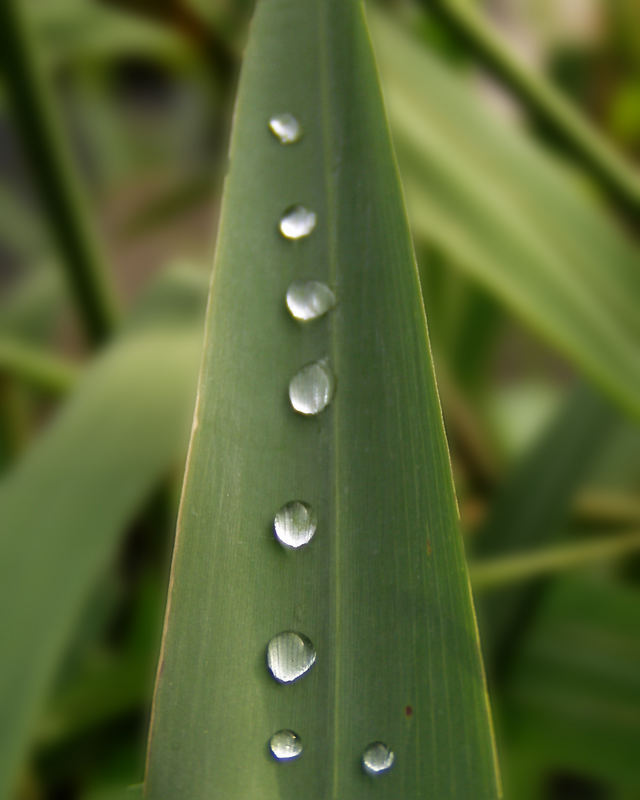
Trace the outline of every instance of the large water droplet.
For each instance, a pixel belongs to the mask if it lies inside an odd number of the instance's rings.
[[[317,414],[327,407],[331,401],[335,390],[335,379],[329,367],[327,358],[305,366],[291,379],[289,386],[289,395],[291,404],[295,411],[304,415],[313,415]]]
[[[334,293],[326,284],[316,281],[296,281],[290,285],[286,297],[287,307],[294,318],[301,321],[313,320],[325,314],[335,305],[336,299]]]
[[[292,240],[296,240],[309,235],[316,226],[317,218],[315,213],[300,205],[296,205],[286,210],[281,218],[279,225],[280,232],[286,238]]]
[[[302,634],[291,631],[285,631],[275,636],[269,643],[267,649],[267,661],[268,667],[274,678],[279,682],[285,684],[293,683],[309,671],[316,659],[316,651],[311,641]]]
[[[283,144],[289,144],[297,142],[302,137],[302,128],[298,120],[290,113],[284,113],[275,115],[270,118],[269,123],[269,128],[276,138]]]
[[[287,761],[297,759],[303,753],[303,746],[300,737],[293,731],[284,729],[277,732],[272,736],[269,742],[269,748],[274,758],[279,761]]]
[[[392,768],[395,760],[395,755],[393,751],[389,749],[387,745],[381,742],[374,742],[365,749],[362,758],[362,764],[365,771],[371,775],[378,775],[387,772]]]
[[[309,543],[315,533],[317,525],[316,515],[308,504],[298,501],[291,501],[282,507],[277,513],[274,520],[274,530],[277,540],[285,547],[295,549],[299,548]]]

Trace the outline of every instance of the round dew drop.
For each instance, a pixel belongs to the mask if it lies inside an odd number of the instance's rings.
[[[301,205],[295,205],[286,210],[280,219],[279,230],[283,237],[290,240],[297,240],[306,237],[314,230],[317,221],[317,217],[315,213]]]
[[[317,521],[316,516],[312,508],[307,504],[300,501],[291,501],[283,506],[276,514],[274,520],[274,532],[277,539],[283,547],[291,549],[298,549],[308,544],[316,533]]]
[[[294,760],[300,757],[303,751],[303,745],[299,736],[291,730],[283,729],[273,734],[269,742],[269,748],[274,759],[281,762]]]
[[[289,396],[291,404],[294,410],[303,415],[309,416],[318,414],[330,404],[335,391],[335,379],[329,367],[327,358],[304,366],[291,380],[289,386]]]
[[[374,742],[365,749],[362,758],[362,765],[365,772],[370,775],[375,776],[388,772],[392,767],[395,761],[395,755],[393,751],[389,749],[387,745],[381,742]]]
[[[274,115],[269,119],[269,128],[273,134],[281,144],[291,144],[299,141],[302,136],[302,128],[298,120],[291,113],[285,112],[285,113]]]
[[[267,663],[269,670],[276,681],[283,684],[291,684],[298,680],[310,670],[316,659],[316,651],[310,639],[304,635],[293,631],[285,631],[272,638],[267,647]]]
[[[335,306],[336,300],[334,293],[326,284],[316,281],[296,281],[290,285],[286,295],[286,301],[289,312],[297,321],[308,321],[316,319],[324,315]]]

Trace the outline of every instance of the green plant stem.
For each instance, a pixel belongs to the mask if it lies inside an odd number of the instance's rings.
[[[470,565],[470,575],[474,590],[484,591],[536,578],[556,572],[618,558],[640,550],[640,530],[559,546],[550,547],[516,555],[478,561]]]
[[[434,0],[430,5],[454,32],[467,43],[486,65],[496,73],[518,96],[528,109],[550,126],[554,131],[593,172],[609,191],[634,212],[640,211],[640,181],[632,166],[623,159],[606,140],[549,82],[523,64],[492,29],[468,0]]]
[[[605,526],[616,526],[633,525],[640,522],[640,499],[636,494],[610,489],[599,489],[595,488],[584,491],[578,495],[573,506],[573,518],[582,524],[587,524]]]
[[[30,33],[23,0],[4,0],[0,5],[0,65],[26,155],[29,161],[58,245],[63,255],[62,263],[66,269],[69,282],[88,335],[94,343],[99,343],[111,333],[117,320],[117,307],[114,292],[88,212],[88,206],[75,175],[72,156],[66,144],[58,117],[38,62],[36,45]]]
[[[68,361],[43,352],[38,349],[20,342],[5,339],[0,342],[0,373],[6,373],[18,378],[41,390],[54,395],[62,394],[69,390],[77,375],[77,368]]]

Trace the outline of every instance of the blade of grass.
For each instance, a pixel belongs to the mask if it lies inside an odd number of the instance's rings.
[[[609,191],[637,215],[640,211],[640,179],[633,164],[627,162],[591,124],[563,96],[551,83],[528,67],[517,56],[483,18],[481,12],[466,0],[436,0],[429,5],[448,25],[508,85],[536,116],[548,124],[576,155],[581,158]]]
[[[474,538],[474,553],[479,558],[516,556],[533,547],[542,547],[560,538],[573,495],[596,455],[604,445],[617,414],[609,403],[587,386],[579,385],[574,390],[535,446],[512,473],[492,505],[489,517]],[[519,640],[516,631],[524,631],[523,619],[532,612],[539,595],[539,585],[509,588],[494,592],[483,600],[481,611],[483,642],[486,657],[494,669],[501,669]]]
[[[88,335],[93,342],[100,342],[113,330],[117,315],[115,296],[107,269],[103,261],[84,198],[75,176],[72,157],[67,147],[44,77],[41,72],[35,45],[25,15],[24,3],[19,0],[6,0],[0,4],[0,63],[24,147],[32,168],[32,175],[38,186],[55,237],[62,255],[61,265],[65,267],[70,286]]]
[[[478,281],[634,415],[640,414],[640,370],[637,354],[640,325],[635,299],[640,292],[639,251],[595,203],[572,182],[558,164],[519,132],[491,116],[463,80],[383,18],[376,16],[374,32],[388,93],[389,108],[401,160],[415,234],[433,244]]]
[[[640,551],[640,532],[632,531],[576,542],[523,552],[516,555],[476,561],[470,565],[470,574],[474,590],[488,591],[514,583],[518,583],[555,572],[562,571],[596,563],[601,563]]]
[[[111,560],[127,524],[144,503],[159,480],[180,455],[184,446],[188,411],[192,402],[200,339],[193,317],[187,325],[147,325],[114,344],[89,368],[51,426],[0,483],[0,500],[3,522],[0,544],[0,604],[12,613],[3,615],[1,638],[5,655],[0,673],[0,797],[9,796],[39,710],[66,645],[93,586]]]
[[[504,694],[505,733],[511,746],[527,752],[546,773],[558,766],[636,789],[625,796],[636,797],[640,786],[640,773],[636,746],[640,733],[640,630],[638,624],[638,605],[640,597],[637,587],[605,579],[566,576],[553,582],[542,603],[533,625],[516,658]]]
[[[485,689],[440,409],[436,393],[418,280],[361,5],[353,0],[273,0],[258,4],[240,85],[209,307],[205,351],[176,541],[167,617],[150,734],[146,791],[148,798],[336,798],[495,798],[499,794]],[[271,637],[290,628],[309,636],[317,649],[317,665],[295,686],[281,687],[268,675],[264,652]],[[337,380],[335,398],[322,414],[305,420],[287,402],[287,382],[303,365],[326,356]],[[321,279],[334,288],[339,302],[326,318],[302,327],[286,314],[285,292],[293,279]],[[296,498],[310,503],[318,514],[318,531],[306,550],[287,553],[272,537],[273,515],[281,505]],[[301,202],[317,213],[317,227],[306,240],[291,243],[279,235],[277,223],[285,208]],[[267,740],[280,728],[290,728],[301,735],[306,750],[296,763],[278,764],[268,755]],[[397,755],[393,770],[375,780],[359,764],[366,745],[377,740],[384,740]],[[305,129],[301,141],[282,147],[267,129],[271,114],[295,113]]]
[[[18,341],[0,337],[0,374],[5,373],[19,378],[25,382],[38,389],[54,395],[63,394],[69,390],[77,376],[78,371],[75,365],[67,360],[45,352],[40,349]]]

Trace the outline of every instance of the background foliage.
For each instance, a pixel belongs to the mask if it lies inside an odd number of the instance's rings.
[[[464,28],[452,2],[416,3],[400,0],[367,6],[420,264],[422,287],[480,622],[506,795],[520,799],[603,798],[630,800],[640,794],[640,769],[636,755],[640,723],[640,605],[637,558],[640,506],[638,312],[637,171],[626,164],[631,189],[619,189],[605,166],[624,154],[632,164],[640,152],[640,17],[634,0],[566,2],[486,2],[481,17],[545,83],[541,97]],[[4,655],[0,673],[0,791],[17,798],[110,798],[142,779],[146,729],[180,480],[193,401],[207,286],[236,78],[252,8],[249,2],[121,3],[117,0],[21,0],[30,48],[43,67],[43,89],[68,159],[63,184],[74,187],[70,200],[32,152],[39,139],[15,95],[20,56],[4,46],[0,106],[0,239],[2,303],[0,312],[0,566]],[[97,265],[112,301],[88,314],[68,263]],[[548,94],[576,105],[597,143],[593,152],[545,104]],[[81,205],[82,237],[64,237],[66,202]]]

